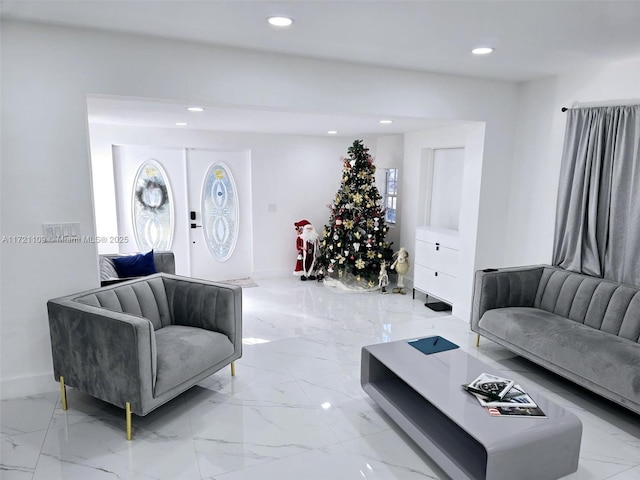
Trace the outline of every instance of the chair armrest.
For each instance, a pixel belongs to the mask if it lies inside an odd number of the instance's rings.
[[[224,333],[234,345],[235,353],[241,353],[242,345],[242,289],[238,286],[181,276],[165,274],[159,274],[163,280],[173,323],[179,325],[191,326]]]
[[[486,311],[491,309],[509,307],[533,307],[540,280],[545,266],[540,264],[535,266],[517,267],[501,269],[488,269],[476,271],[474,285],[471,320],[471,330],[478,333],[478,323]]]
[[[76,302],[69,297],[51,300],[47,303],[54,370],[56,381],[62,374],[66,384],[124,409],[126,402],[130,402],[134,413],[142,412],[143,398],[152,395],[156,363],[155,333],[151,322],[145,318]]]

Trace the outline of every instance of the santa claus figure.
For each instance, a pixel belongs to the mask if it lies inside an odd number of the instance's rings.
[[[302,220],[294,224],[297,233],[296,246],[298,253],[296,265],[293,274],[300,277],[302,281],[311,280],[315,280],[316,259],[319,253],[319,235],[311,223],[307,220]]]

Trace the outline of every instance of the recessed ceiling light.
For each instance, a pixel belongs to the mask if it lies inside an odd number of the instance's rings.
[[[337,135],[338,133],[338,131],[334,130],[330,130],[326,132],[328,133],[326,134],[333,135]]]
[[[491,47],[477,47],[472,50],[472,53],[476,55],[484,55],[492,53],[495,49]]]
[[[388,119],[383,119],[378,122],[381,124],[389,124],[393,123],[393,121]]]
[[[185,122],[176,122],[176,126],[186,126],[189,125]]]
[[[193,106],[194,107],[187,107],[187,110],[191,112],[203,112],[204,110],[205,109],[201,107],[197,107]]]
[[[283,16],[269,16],[271,17],[267,17],[267,21],[270,25],[278,27],[287,27],[292,25],[294,20],[291,18]]]

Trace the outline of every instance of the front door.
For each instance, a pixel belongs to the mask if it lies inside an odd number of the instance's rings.
[[[119,235],[129,237],[130,243],[120,246],[120,253],[145,252],[153,249],[174,251],[177,274],[212,280],[225,280],[251,277],[253,263],[252,256],[250,151],[223,152],[213,150],[138,146],[114,146],[113,154],[116,195],[116,211]]]
[[[203,149],[186,149],[189,215],[190,269],[192,277],[216,280],[247,278],[251,276],[252,264],[251,196],[250,173],[250,151],[223,152]]]

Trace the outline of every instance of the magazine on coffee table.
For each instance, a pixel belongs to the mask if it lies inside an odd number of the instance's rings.
[[[468,391],[482,395],[484,397],[494,400],[501,400],[509,393],[515,382],[512,380],[486,373],[482,373],[465,387]]]
[[[476,397],[481,406],[486,407],[537,407],[537,405],[529,395],[516,383],[505,396],[500,400],[496,400],[477,393],[468,389],[468,386],[463,385],[464,388]]]
[[[463,388],[476,397],[481,406],[486,408],[499,407],[504,407],[537,408],[538,406],[528,394],[523,390],[521,386],[516,384],[513,380],[486,373],[482,373],[470,383],[462,386]]]
[[[545,414],[540,407],[521,407],[485,407],[490,416],[494,416],[498,417],[502,416],[519,417],[533,417],[546,418]]]

